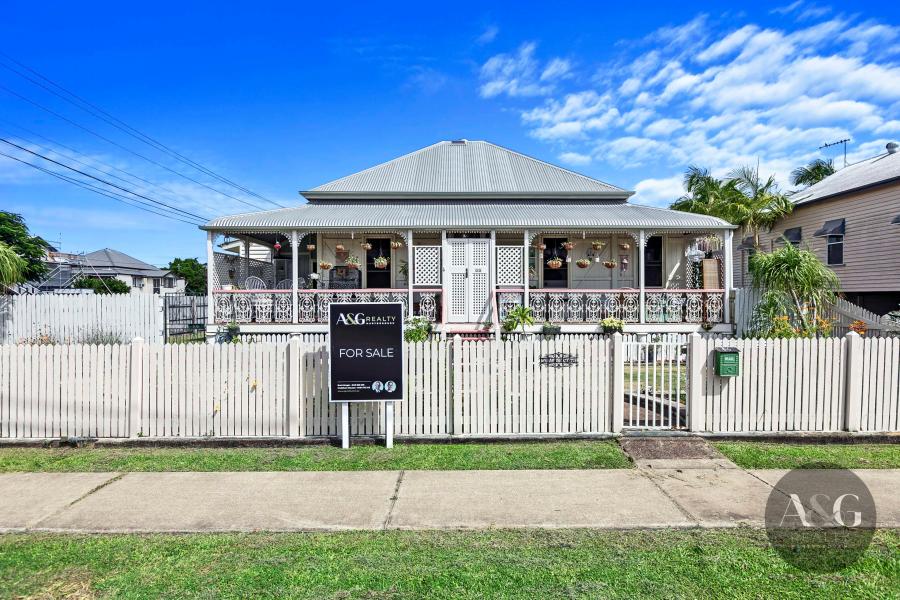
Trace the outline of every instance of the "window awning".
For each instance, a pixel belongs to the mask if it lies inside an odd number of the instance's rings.
[[[900,224],[900,215],[898,215],[892,220],[892,224]]]
[[[814,233],[814,237],[820,237],[832,235],[845,235],[845,220],[843,219],[827,220],[823,227]]]
[[[753,235],[748,237],[744,238],[740,244],[737,248],[737,250],[751,250],[755,248]]]
[[[783,233],[783,237],[790,243],[799,243],[802,239],[802,231],[800,227],[786,229]]]

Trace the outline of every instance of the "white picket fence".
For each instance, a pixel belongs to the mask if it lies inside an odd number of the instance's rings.
[[[159,343],[163,341],[163,318],[160,296],[134,293],[109,295],[99,294],[47,294],[8,296],[0,296],[0,343],[27,343],[36,341],[42,337],[56,343],[82,343],[113,339],[126,343],[138,336],[148,342]]]
[[[851,431],[884,432],[900,430],[900,338],[864,338],[851,334],[845,337],[814,340],[742,340],[691,336],[685,344],[653,342],[649,346],[677,345],[671,352],[641,352],[643,363],[636,370],[624,347],[648,343],[586,335],[524,340],[433,340],[406,345],[407,396],[395,409],[395,433],[405,436],[531,436],[612,433],[650,420],[623,417],[636,396],[644,399],[643,411],[666,403],[669,420],[653,421],[654,426],[686,427],[697,432],[738,434],[760,432]],[[7,344],[0,346],[0,438],[28,439],[70,437],[110,438],[137,437],[163,438],[340,436],[339,407],[328,402],[328,351],[324,335],[309,335],[289,343],[66,345]],[[351,407],[351,434],[376,436],[384,432],[382,405],[362,404]],[[739,348],[742,369],[739,377],[723,378],[714,374],[714,349],[719,345]],[[667,363],[679,377],[657,378]],[[676,417],[686,411],[687,423]]]

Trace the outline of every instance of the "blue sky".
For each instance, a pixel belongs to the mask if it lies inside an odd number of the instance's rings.
[[[636,191],[635,202],[666,205],[680,194],[682,171],[691,163],[723,173],[739,165],[759,162],[762,173],[774,173],[786,187],[789,170],[819,155],[821,143],[848,137],[850,161],[879,153],[886,142],[900,138],[900,11],[896,3],[754,2],[738,13],[731,3],[704,3],[693,8],[667,3],[567,3],[550,10],[547,4],[422,3],[354,6],[341,3],[255,3],[239,9],[216,3],[48,3],[6,1],[0,26],[0,50],[145,134],[240,185],[285,206],[303,201],[296,193],[445,138],[486,139]],[[1,67],[0,85],[164,167],[156,166],[0,88],[0,137],[64,162],[64,154],[143,186],[143,194],[206,217],[253,209],[210,188],[267,207],[273,206],[187,167]],[[195,227],[150,214],[55,179],[0,156],[0,208],[24,214],[33,231],[75,252],[113,247],[153,263],[204,254],[204,235]],[[58,170],[25,152],[0,143],[1,151]]]

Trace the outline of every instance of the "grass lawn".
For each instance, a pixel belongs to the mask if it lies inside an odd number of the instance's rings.
[[[375,445],[358,445],[346,450],[330,446],[306,446],[286,448],[115,448],[111,447],[46,449],[42,448],[0,448],[0,472],[216,471],[332,471],[389,470],[560,469],[630,468],[632,464],[613,440],[528,443],[462,444],[396,444],[391,450]]]
[[[67,536],[43,534],[0,536],[0,597],[89,598],[95,595],[134,598],[178,597],[227,598],[580,598],[689,597],[755,598],[764,597],[880,598],[895,596],[900,587],[900,532],[880,531],[864,557],[855,565],[837,573],[804,574],[782,561],[768,545],[764,532],[744,530],[639,531],[549,530],[464,532],[362,532],[327,534],[270,534]]]
[[[900,468],[900,444],[795,444],[740,441],[742,442],[713,442],[716,448],[739,466],[750,469],[789,469],[803,467],[813,463],[829,463],[841,468]]]

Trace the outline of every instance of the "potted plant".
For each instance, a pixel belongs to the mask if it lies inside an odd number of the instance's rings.
[[[588,259],[584,258],[576,260],[576,264],[577,266],[582,269],[587,268],[591,265],[591,261]]]
[[[575,247],[575,243],[570,241],[566,241],[561,244],[561,247],[566,250],[569,251],[573,250]]]
[[[848,327],[849,330],[854,332],[864,337],[867,333],[868,327],[864,321],[860,320],[854,320]]]
[[[326,261],[323,261],[319,262],[319,269],[323,271],[327,271],[331,269],[332,269],[333,265],[332,263]]]
[[[546,245],[542,243],[539,243],[535,245],[536,249],[542,251],[546,249]]]
[[[606,268],[611,269],[616,268],[617,264],[615,260],[607,260],[603,261],[603,264]]]
[[[554,336],[560,334],[561,330],[561,325],[555,325],[549,322],[544,322],[541,331],[543,335],[548,336]]]
[[[519,305],[511,309],[508,313],[503,323],[503,327],[504,331],[510,332],[520,328],[524,334],[526,327],[534,324],[533,312],[531,308]]]
[[[713,328],[713,324],[711,322],[707,321],[703,321],[701,324],[701,328],[705,331],[709,331]]]
[[[378,256],[373,261],[373,266],[379,269],[383,269],[387,268],[389,261],[385,256]]]
[[[546,264],[547,264],[548,268],[553,269],[560,269],[563,265],[563,260],[558,257],[554,257],[548,260]]]
[[[391,241],[390,243],[390,247],[395,250],[399,249],[403,247],[403,242],[399,241]]]
[[[368,251],[372,249],[372,244],[367,242],[362,242],[361,241],[360,246],[364,251]]]
[[[623,333],[625,322],[620,319],[612,317],[607,317],[599,322],[604,334]]]
[[[345,260],[345,267],[352,269],[357,269],[360,267],[361,263],[358,257],[351,255]]]
[[[312,251],[313,253],[316,249],[316,245],[314,244],[307,244],[306,247],[307,251],[311,253]]]
[[[337,252],[341,252],[345,251],[345,247],[344,245],[339,243],[335,245],[335,249]]]
[[[601,250],[605,247],[606,243],[602,241],[598,240],[595,240],[591,242],[591,246],[593,250],[597,251]]]

